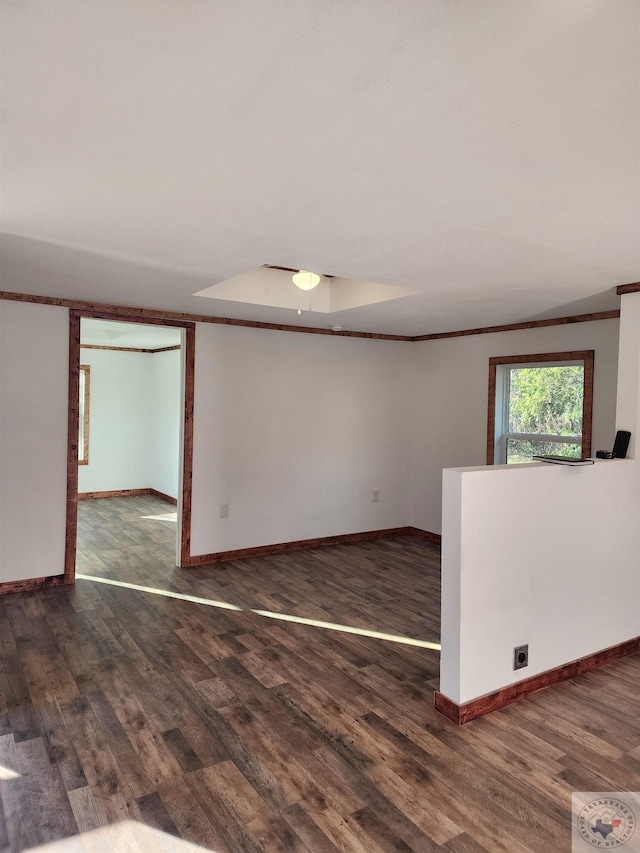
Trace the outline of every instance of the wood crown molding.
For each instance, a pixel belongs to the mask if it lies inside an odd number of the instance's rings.
[[[640,636],[584,657],[506,687],[487,695],[459,705],[437,690],[434,698],[436,710],[458,725],[462,725],[472,720],[513,703],[537,692],[608,664],[615,662],[624,657],[640,651]]]
[[[149,323],[154,319],[167,321],[168,326],[172,320],[177,325],[183,326],[187,323],[198,322],[310,334],[401,341],[410,341],[414,339],[410,336],[392,335],[365,332],[347,331],[337,332],[327,329],[278,324],[194,314],[89,302],[85,301],[0,291],[0,300],[28,302],[68,308],[81,312],[83,316],[89,316],[112,319],[118,314],[124,320],[134,317]]]
[[[180,345],[167,346],[154,349],[130,347],[105,346],[100,345],[81,344],[81,349],[102,350],[110,351],[129,352],[152,354],[181,349]]]
[[[615,310],[550,319],[484,327],[448,332],[411,336],[326,329],[270,323],[177,312],[122,306],[4,291],[0,291],[0,300],[25,302],[70,308],[82,312],[84,316],[98,316],[104,319],[112,319],[119,314],[124,321],[134,318],[148,322],[154,320],[177,321],[174,325],[197,322],[309,334],[382,340],[416,342],[530,329],[619,318],[621,311]],[[620,287],[632,288],[636,285],[625,285]],[[617,292],[623,292],[619,287]],[[158,352],[163,350],[152,350]]]
[[[612,310],[599,312],[542,320],[475,328],[451,332],[429,334],[412,337],[412,341],[424,341],[437,340],[449,338],[523,330],[553,326],[605,320],[610,319],[617,319],[621,316],[619,310]]]
[[[616,289],[616,293],[619,295],[623,295],[629,293],[640,292],[640,282],[636,282],[618,286]]]

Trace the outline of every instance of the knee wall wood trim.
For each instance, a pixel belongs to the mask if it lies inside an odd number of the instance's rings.
[[[461,705],[457,704],[440,692],[435,692],[435,706],[438,711],[457,725],[461,725],[524,698],[537,692],[618,660],[626,656],[640,651],[640,636],[560,666]]]
[[[38,589],[61,586],[67,583],[74,582],[66,577],[66,575],[61,575],[12,581],[4,583],[0,583],[0,595],[22,592],[26,592]]]

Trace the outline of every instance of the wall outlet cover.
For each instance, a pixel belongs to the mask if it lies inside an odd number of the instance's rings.
[[[514,648],[514,656],[513,669],[517,670],[528,666],[528,643]]]

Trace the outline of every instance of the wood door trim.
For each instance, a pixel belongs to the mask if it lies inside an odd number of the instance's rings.
[[[79,413],[80,337],[80,314],[70,310],[69,319],[69,371],[68,396],[67,477],[66,521],[65,542],[64,582],[70,584],[75,582],[75,576],[77,533],[78,471]]]
[[[183,444],[183,466],[181,532],[180,568],[190,565],[191,553],[192,478],[193,466],[193,433],[195,362],[195,325],[191,324],[186,327],[184,383]]]
[[[97,310],[71,308],[70,313],[68,431],[66,544],[65,549],[65,582],[73,583],[75,578],[77,531],[78,475],[77,450],[78,446],[78,409],[80,346],[80,318],[120,320],[148,325],[170,326],[184,329],[186,338],[185,351],[183,431],[183,471],[180,566],[189,566],[191,534],[191,502],[193,451],[194,376],[195,366],[195,323],[161,317],[124,315]]]

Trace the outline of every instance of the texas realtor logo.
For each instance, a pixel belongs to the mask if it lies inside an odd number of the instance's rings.
[[[626,792],[592,793],[573,793],[572,804],[573,827],[572,832],[572,853],[589,849],[611,850],[626,846],[625,852],[640,851],[640,834],[636,836],[636,814],[640,814],[640,793]]]

